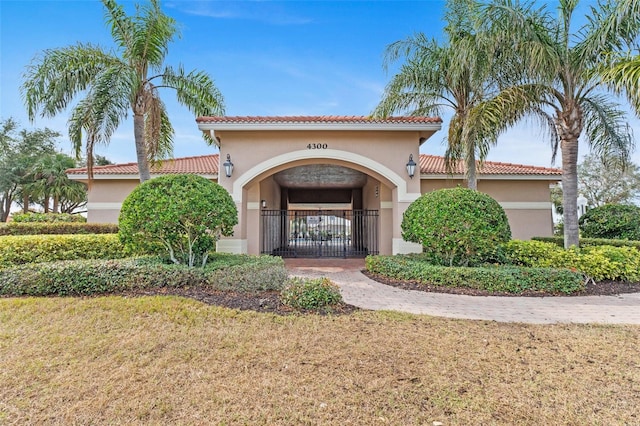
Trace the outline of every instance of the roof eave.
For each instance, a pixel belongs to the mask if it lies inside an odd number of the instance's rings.
[[[310,123],[228,123],[218,122],[220,123],[200,122],[197,127],[203,132],[228,131],[289,131],[293,130],[310,131],[405,131],[434,132],[442,129],[442,123]]]
[[[140,178],[139,174],[94,174],[92,181],[93,180],[139,180]],[[70,180],[87,182],[90,179],[86,173],[84,174],[66,174]],[[207,179],[217,180],[219,175],[217,174],[211,174],[189,173],[198,175]],[[151,178],[166,175],[175,174],[173,173],[151,173]]]
[[[528,180],[551,181],[557,181],[561,180],[561,174],[555,175],[525,174],[478,174],[477,177],[480,180]],[[444,173],[440,174],[432,173],[425,174],[421,173],[420,179],[424,180],[449,179],[457,179],[464,180],[465,176],[461,174],[450,174]]]

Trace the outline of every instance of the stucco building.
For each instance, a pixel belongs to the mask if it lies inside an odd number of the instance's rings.
[[[289,256],[359,256],[372,253],[391,254],[419,251],[420,246],[403,241],[401,234],[402,215],[411,202],[425,192],[464,184],[462,170],[448,174],[442,157],[420,154],[420,148],[441,126],[440,118],[418,117],[397,117],[385,119],[373,119],[365,117],[322,116],[318,117],[199,117],[197,126],[215,140],[221,154],[166,160],[152,169],[152,176],[171,173],[195,173],[217,182],[228,190],[238,209],[239,223],[234,230],[234,236],[219,241],[218,250],[239,253],[271,253]],[[561,171],[556,169],[486,161],[479,171],[478,190],[489,194],[501,204],[507,213],[514,238],[527,239],[533,236],[550,236],[553,228],[549,185],[560,181]],[[139,182],[137,164],[131,163],[94,167],[94,179],[89,189],[88,220],[92,222],[116,222],[122,202]],[[86,168],[68,170],[71,179],[87,181]]]

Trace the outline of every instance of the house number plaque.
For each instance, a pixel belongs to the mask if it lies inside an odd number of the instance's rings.
[[[308,150],[309,149],[326,149],[328,148],[328,144],[326,143],[311,143],[307,145]]]

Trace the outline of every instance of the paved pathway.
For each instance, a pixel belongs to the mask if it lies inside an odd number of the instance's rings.
[[[360,272],[364,267],[364,259],[286,259],[285,264],[292,275],[316,277],[325,276],[340,286],[343,297],[346,302],[364,309],[379,310],[392,310],[418,314],[465,319],[492,320],[500,322],[544,323],[596,323],[619,324],[640,324],[640,293],[611,296],[557,297],[516,297],[468,296],[405,290],[381,284],[368,278]]]

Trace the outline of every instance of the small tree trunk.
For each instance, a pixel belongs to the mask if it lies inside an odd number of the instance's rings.
[[[582,114],[580,108],[576,105],[569,105],[559,116],[556,123],[560,139],[560,143],[562,154],[562,160],[563,210],[564,232],[564,244],[565,248],[579,245],[579,234],[577,205],[578,189],[577,167],[578,157],[578,139],[582,129]]]
[[[56,195],[54,195],[53,200],[53,213],[58,213],[59,205],[59,197]]]
[[[44,209],[44,213],[49,213],[49,201],[50,199],[48,195],[46,195],[44,196],[43,205]]]
[[[23,196],[23,213],[25,213],[25,214],[29,212],[29,195],[26,191],[22,190],[24,191]]]
[[[137,160],[140,178],[141,183],[150,179],[150,173],[147,156],[147,152],[145,144],[144,127],[144,116],[140,114],[134,114],[134,135],[136,150]]]
[[[477,172],[475,155],[472,152],[467,159],[467,177],[468,181],[467,185],[469,189],[477,190]]]

